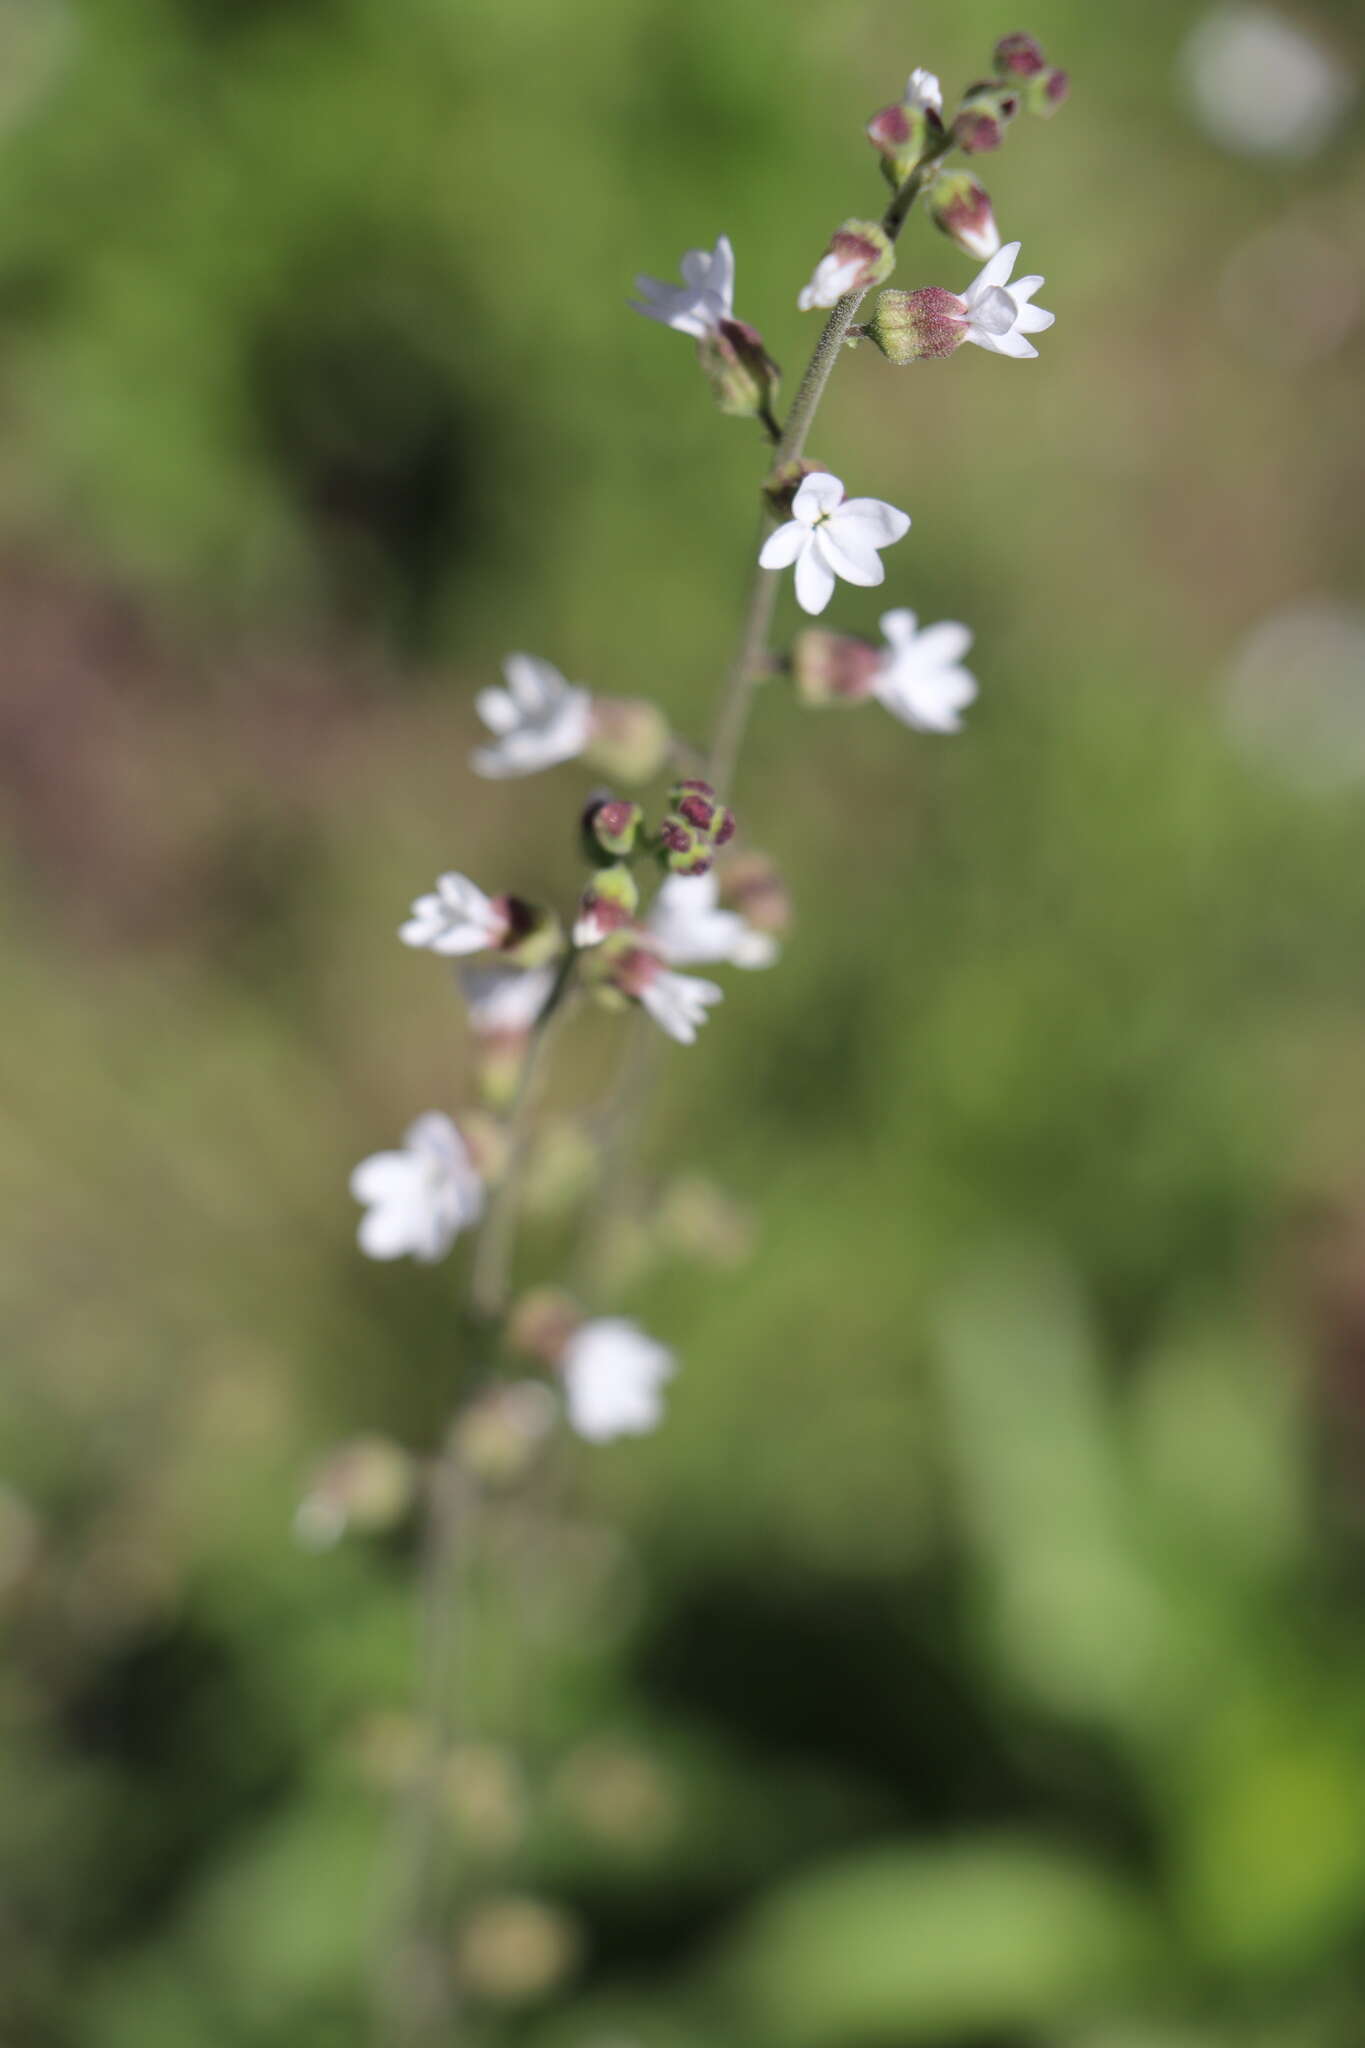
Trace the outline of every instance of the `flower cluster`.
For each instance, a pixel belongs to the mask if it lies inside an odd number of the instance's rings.
[[[693,968],[772,968],[787,921],[786,889],[771,861],[738,846],[736,819],[716,782],[727,783],[735,752],[717,740],[710,756],[675,734],[659,708],[642,699],[601,695],[534,654],[508,654],[501,685],[483,689],[475,706],[488,735],[471,753],[474,773],[501,782],[580,762],[608,781],[576,804],[576,840],[584,867],[572,913],[485,890],[463,873],[448,871],[414,901],[397,934],[405,946],[450,960],[468,1018],[482,1105],[454,1120],[434,1110],[415,1120],[399,1148],[365,1158],[352,1174],[361,1249],[373,1259],[438,1261],[495,1206],[512,1203],[532,1076],[550,1018],[584,997],[607,1009],[637,1008],[670,1039],[690,1045],[725,992]],[[922,733],[956,734],[979,686],[965,663],[973,634],[957,620],[924,625],[902,605],[882,613],[880,641],[810,627],[796,634],[786,655],[765,646],[780,574],[790,568],[799,609],[822,615],[841,583],[873,589],[887,581],[884,554],[910,532],[910,514],[877,497],[854,495],[804,448],[825,376],[844,345],[865,339],[894,364],[948,358],[968,342],[992,354],[1028,359],[1054,316],[1033,304],[1042,277],[1013,278],[1019,242],[1002,243],[990,197],[971,166],[949,166],[954,151],[970,159],[998,150],[1019,113],[1051,114],[1067,95],[1067,80],[1028,34],[999,41],[990,70],[949,111],[939,78],[920,68],[866,129],[894,195],[882,220],[848,217],[833,233],[796,300],[801,311],[827,310],[823,338],[784,427],[773,413],[780,375],[757,329],[735,314],[736,256],[727,236],[682,256],[679,283],[639,276],[633,310],[689,339],[721,413],[758,422],[775,452],[763,493],[765,524],[735,702],[768,674],[788,674],[800,704],[817,707],[876,700],[901,723]],[[561,1399],[520,1400],[530,1381],[492,1387],[467,1409],[454,1440],[491,1471],[511,1471],[543,1435],[546,1402],[595,1444],[654,1429],[677,1361],[666,1347],[618,1315],[590,1315],[564,1295],[540,1290],[509,1311],[504,1277],[494,1310],[475,1292],[501,1346],[530,1356],[550,1374]],[[933,224],[983,267],[965,288],[880,289],[870,320],[856,324],[863,295],[887,284],[905,218],[921,200]],[[346,1521],[335,1481],[324,1503],[327,1529]],[[348,1502],[370,1462],[347,1463]],[[657,796],[648,791],[670,766],[674,781]],[[642,801],[616,792],[640,784]]]

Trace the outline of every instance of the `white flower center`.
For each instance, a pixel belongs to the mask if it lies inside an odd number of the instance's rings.
[[[973,320],[982,330],[994,336],[1003,335],[1013,327],[1017,314],[1016,302],[1008,291],[1000,287],[994,287],[985,294],[973,310]]]

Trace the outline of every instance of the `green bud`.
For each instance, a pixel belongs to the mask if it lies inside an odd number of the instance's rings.
[[[755,417],[770,409],[780,382],[779,367],[767,356],[760,334],[745,322],[723,318],[698,341],[698,358],[722,412],[735,417]]]
[[[639,902],[638,887],[629,866],[618,864],[599,871],[583,892],[573,933],[575,947],[586,948],[597,945],[612,932],[631,922]]]
[[[941,288],[931,287],[909,292],[891,289],[880,294],[872,319],[865,326],[865,335],[891,362],[898,364],[950,355],[966,340],[967,311],[963,300]]]

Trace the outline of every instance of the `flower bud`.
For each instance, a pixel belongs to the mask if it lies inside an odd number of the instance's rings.
[[[513,1307],[508,1322],[508,1343],[515,1351],[550,1368],[557,1365],[567,1344],[583,1320],[583,1312],[573,1297],[562,1289],[541,1286],[528,1292]]]
[[[863,291],[888,279],[894,267],[894,249],[890,238],[877,223],[853,219],[845,221],[832,237],[827,250],[818,263],[809,283],[798,296],[799,310],[833,307],[844,295]]]
[[[1035,38],[1025,32],[1006,35],[997,43],[994,53],[994,68],[1000,77],[1028,78],[1042,72],[1045,67],[1044,53]]]
[[[645,700],[593,696],[591,733],[584,757],[589,763],[612,780],[635,784],[647,782],[658,773],[668,755],[672,737],[666,718],[655,705]]]
[[[761,336],[751,325],[731,318],[723,318],[698,341],[698,358],[721,411],[728,416],[756,417],[770,408],[780,383],[780,370],[766,353]]]
[[[800,702],[812,707],[861,701],[871,695],[873,680],[881,659],[880,650],[866,640],[821,629],[808,629],[798,633],[791,651],[791,671]]]
[[[476,1398],[463,1410],[453,1432],[452,1447],[462,1467],[478,1481],[492,1487],[514,1485],[532,1468],[558,1419],[559,1409],[553,1392],[538,1381],[527,1380],[496,1386]]]
[[[583,891],[573,931],[573,943],[581,949],[598,945],[612,932],[631,922],[639,902],[638,887],[628,865],[618,864],[599,871]]]
[[[331,1549],[348,1531],[372,1535],[394,1528],[407,1514],[414,1496],[414,1466],[409,1455],[387,1439],[370,1435],[338,1448],[317,1473],[294,1518],[295,1537],[309,1550]]]
[[[794,498],[804,478],[812,473],[827,473],[827,465],[810,458],[800,458],[791,461],[770,473],[764,485],[764,492],[776,516],[784,521],[791,517]]]
[[[599,797],[590,802],[582,818],[583,845],[588,858],[599,865],[607,866],[627,857],[633,852],[644,815],[640,806],[630,800]]]
[[[932,187],[928,201],[929,211],[936,225],[969,255],[982,263],[998,252],[1000,241],[990,198],[982,185],[968,171],[942,172]]]
[[[1005,129],[1019,110],[1020,100],[1018,91],[995,82],[974,85],[966,94],[953,126],[953,133],[958,146],[968,153],[980,153],[995,150],[1003,143]]]
[[[1069,95],[1069,74],[1060,68],[1049,67],[1027,81],[1023,89],[1023,103],[1029,113],[1047,118],[1056,112]]]
[[[735,815],[719,801],[709,783],[694,779],[677,782],[669,792],[669,812],[660,825],[657,842],[659,858],[669,873],[700,876],[710,870],[716,851],[734,837]]]
[[[542,966],[557,958],[563,948],[563,930],[556,913],[529,904],[517,897],[502,896],[492,899],[494,906],[506,919],[506,929],[497,949],[509,960],[524,967]]]
[[[723,905],[738,912],[752,928],[762,933],[777,936],[787,931],[791,918],[790,896],[777,864],[767,855],[756,851],[727,857],[720,876],[720,897]]]
[[[865,334],[891,362],[898,364],[951,355],[965,341],[968,315],[964,300],[942,288],[929,287],[910,292],[891,289],[880,294],[872,320],[866,325]]]
[[[518,2006],[544,2000],[573,1973],[582,1950],[580,1923],[560,1907],[529,1896],[508,1895],[484,1900],[467,1912],[457,1933],[455,1963],[457,1979],[469,1996],[487,2005]]]
[[[941,116],[932,108],[904,101],[884,108],[867,125],[866,133],[881,156],[883,172],[892,184],[899,186],[921,160],[931,145],[941,139],[944,131]]]

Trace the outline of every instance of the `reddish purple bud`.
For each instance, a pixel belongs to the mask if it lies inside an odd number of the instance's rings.
[[[1051,116],[1069,96],[1069,74],[1064,70],[1053,67],[1046,70],[1030,81],[1025,89],[1025,101],[1028,111],[1046,118]]]
[[[941,173],[931,189],[928,202],[930,213],[937,226],[954,240],[957,245],[979,262],[985,262],[999,250],[1000,240],[989,195],[984,188],[968,171]]]
[[[644,818],[639,805],[625,799],[597,799],[589,804],[582,819],[582,835],[588,858],[601,865],[630,856]]]
[[[733,812],[727,808],[722,808],[717,822],[713,828],[713,844],[718,848],[727,845],[733,837],[736,829],[736,822]]]
[[[913,292],[887,290],[879,295],[873,317],[866,327],[865,334],[893,364],[951,356],[967,339],[968,310],[963,299],[941,287],[926,287]]]
[[[1001,76],[1031,77],[1045,69],[1045,58],[1041,46],[1030,34],[1019,32],[1004,37],[995,45],[994,60],[996,71]]]
[[[931,144],[941,139],[944,131],[941,118],[933,108],[915,105],[911,102],[900,102],[881,110],[867,125],[866,133],[883,160],[883,168],[892,183],[898,186],[922,158]]]

